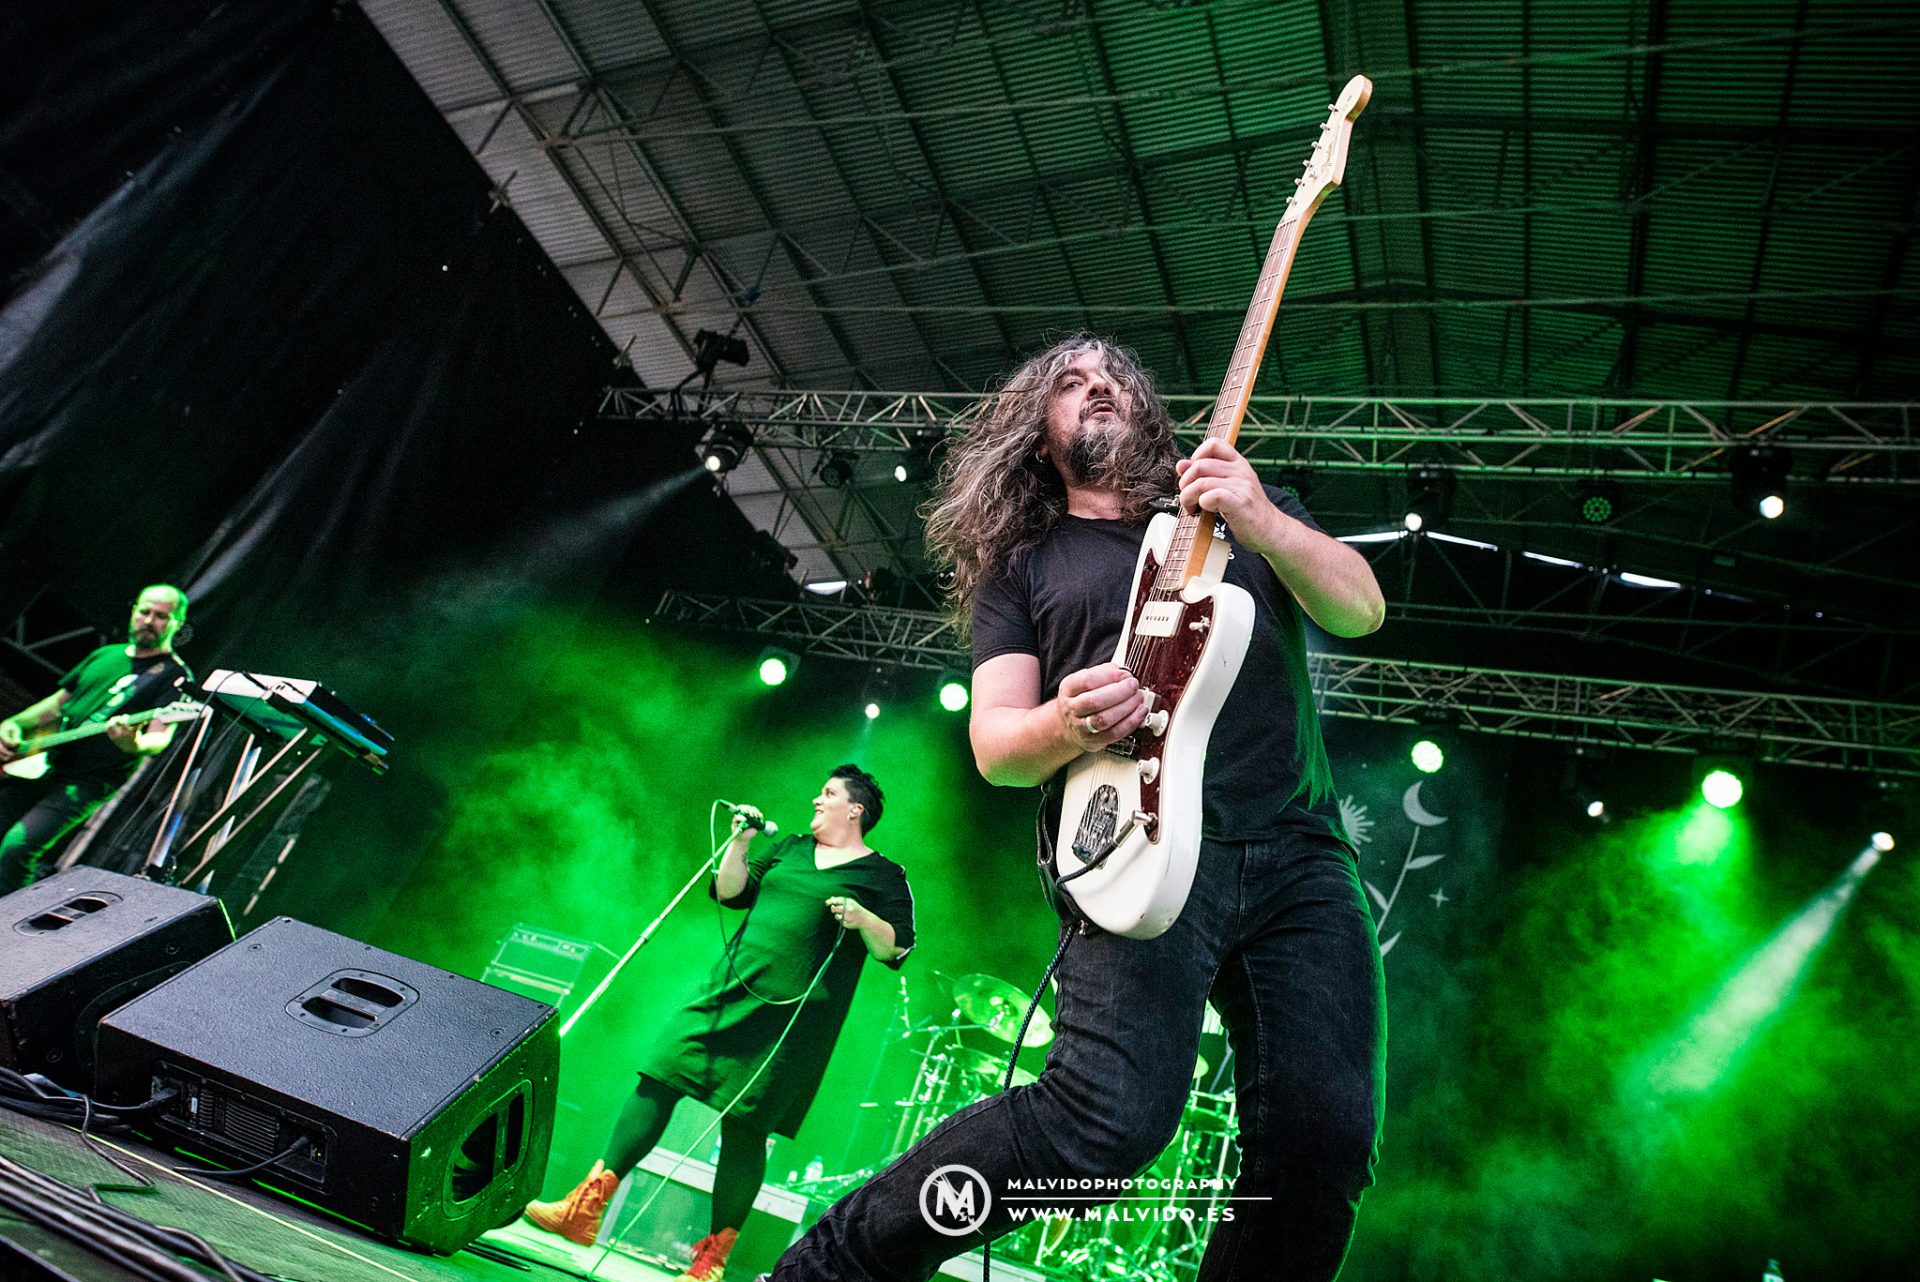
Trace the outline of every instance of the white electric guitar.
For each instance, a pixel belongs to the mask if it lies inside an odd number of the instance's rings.
[[[42,778],[48,771],[47,750],[105,733],[109,727],[107,721],[95,721],[64,730],[24,739],[15,749],[16,756],[0,768],[6,775],[27,780]],[[196,719],[204,711],[204,705],[189,699],[182,699],[163,707],[127,715],[125,720],[131,727],[151,723],[165,724]]]
[[[1068,765],[1054,859],[1064,887],[1087,918],[1109,932],[1141,939],[1159,936],[1177,919],[1191,887],[1201,835],[1204,757],[1213,724],[1237,676],[1251,636],[1255,607],[1245,589],[1223,582],[1230,550],[1224,524],[1210,513],[1154,516],[1137,560],[1129,611],[1114,660],[1137,677],[1148,707],[1148,719],[1133,735]],[[1358,75],[1348,82],[1331,110],[1273,239],[1205,435],[1235,442],[1301,234],[1328,191],[1342,181],[1353,122],[1370,100],[1371,82]]]

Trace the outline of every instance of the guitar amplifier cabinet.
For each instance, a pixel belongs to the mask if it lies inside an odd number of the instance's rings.
[[[83,866],[70,869],[0,898],[0,1064],[22,1072],[39,1072],[71,1089],[90,1093],[94,1084],[92,1040],[99,1017],[232,942],[233,934],[222,904],[211,897],[137,878]]]
[[[551,1007],[285,917],[273,920],[113,1013],[100,1027],[97,1097],[110,1102],[133,1102],[171,1087],[179,1096],[148,1123],[156,1137],[233,1167],[266,1164],[255,1178],[400,1244],[448,1253],[510,1220],[538,1193],[552,1137],[559,1040]]]

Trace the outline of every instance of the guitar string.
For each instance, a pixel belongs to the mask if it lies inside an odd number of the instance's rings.
[[[1279,282],[1297,235],[1286,235],[1291,219],[1283,219],[1275,234],[1235,346],[1222,394],[1206,433],[1207,439],[1222,438],[1230,441],[1234,434],[1232,404],[1244,394],[1257,366],[1261,334],[1276,318]],[[1166,638],[1140,635],[1137,628],[1139,610],[1147,604],[1176,602],[1184,573],[1206,516],[1205,512],[1183,513],[1171,538],[1165,561],[1158,567],[1144,597],[1134,608],[1136,629],[1130,636],[1125,667],[1137,677],[1154,669]]]

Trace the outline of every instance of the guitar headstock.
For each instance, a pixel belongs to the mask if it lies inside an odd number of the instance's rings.
[[[1332,188],[1343,181],[1353,122],[1368,104],[1372,90],[1372,82],[1363,76],[1354,76],[1343,88],[1336,102],[1332,105],[1302,176],[1296,180],[1296,189],[1282,221],[1310,216]]]

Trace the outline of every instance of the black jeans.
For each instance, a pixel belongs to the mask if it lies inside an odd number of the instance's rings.
[[[943,1261],[1016,1228],[1004,1196],[1013,1180],[1131,1176],[1146,1167],[1172,1139],[1182,1117],[1209,995],[1223,1017],[1234,1049],[1242,1166],[1234,1192],[1235,1200],[1233,1220],[1215,1226],[1199,1277],[1204,1282],[1321,1282],[1336,1277],[1348,1246],[1360,1197],[1370,1182],[1384,1100],[1385,1011],[1382,968],[1374,929],[1351,854],[1332,839],[1294,834],[1271,842],[1203,842],[1192,896],[1168,933],[1147,942],[1098,933],[1073,940],[1060,967],[1054,1042],[1039,1081],[971,1105],[834,1207],[782,1257],[773,1282],[923,1282]],[[923,1185],[938,1206],[936,1171],[951,1164],[978,1172],[992,1198],[984,1223],[962,1238],[937,1232],[922,1211]]]
[[[86,819],[114,788],[114,784],[92,780],[65,782],[50,774],[37,781],[22,781],[7,777],[0,784],[0,895],[25,887],[50,871],[47,857],[65,835]]]

